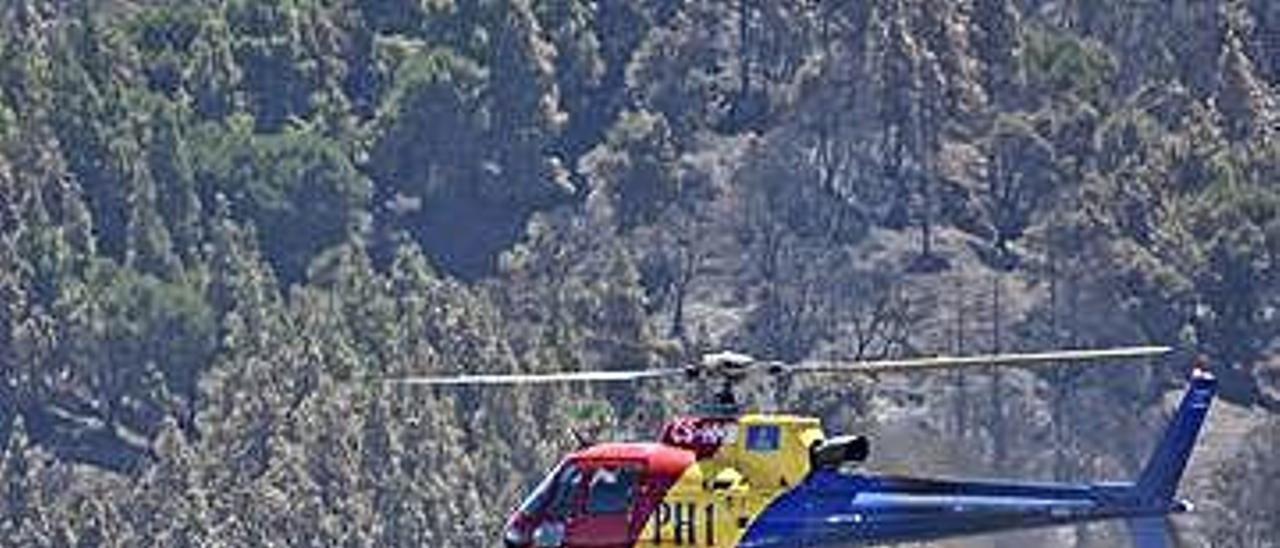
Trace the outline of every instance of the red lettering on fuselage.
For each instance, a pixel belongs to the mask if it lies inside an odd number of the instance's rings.
[[[694,451],[700,459],[710,457],[723,445],[736,443],[738,432],[737,420],[726,418],[683,417],[678,417],[668,422],[662,430],[661,439],[665,444]]]

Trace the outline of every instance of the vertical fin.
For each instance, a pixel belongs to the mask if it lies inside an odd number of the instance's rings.
[[[1216,380],[1210,373],[1198,367],[1192,372],[1190,385],[1163,437],[1141,474],[1135,486],[1136,492],[1142,501],[1155,504],[1171,502],[1208,411],[1216,389]]]

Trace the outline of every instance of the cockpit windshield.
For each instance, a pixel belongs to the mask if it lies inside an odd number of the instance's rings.
[[[531,513],[541,508],[545,505],[550,493],[552,483],[559,474],[564,465],[560,463],[543,477],[543,478],[522,502],[518,508],[519,512],[527,514]]]
[[[519,512],[529,514],[545,510],[550,514],[556,516],[566,516],[572,508],[575,493],[582,480],[582,474],[580,470],[575,464],[567,461],[560,464],[545,476],[518,508]]]

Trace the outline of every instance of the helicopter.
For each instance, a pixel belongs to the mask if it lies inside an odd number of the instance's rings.
[[[701,393],[705,399],[698,412],[666,420],[656,441],[590,443],[562,458],[512,512],[505,525],[502,542],[506,547],[707,547],[858,546],[927,541],[994,532],[1107,520],[1124,520],[1136,547],[1168,546],[1167,516],[1193,510],[1191,502],[1176,498],[1177,488],[1216,391],[1216,380],[1199,359],[1193,367],[1186,392],[1162,437],[1136,481],[1071,484],[913,477],[875,473],[858,469],[870,453],[870,441],[859,435],[826,436],[819,418],[794,414],[751,412],[740,403],[735,389],[747,378],[798,375],[880,375],[974,368],[1045,366],[1060,363],[1155,357],[1172,351],[1167,346],[1138,347],[870,361],[812,361],[785,363],[727,351],[708,354],[690,365],[644,370],[410,377],[390,380],[395,384],[438,386],[514,385],[560,383],[626,383],[657,379],[711,382],[716,388]]]

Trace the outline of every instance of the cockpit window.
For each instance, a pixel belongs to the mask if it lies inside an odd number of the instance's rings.
[[[609,514],[624,513],[629,510],[637,471],[632,467],[622,466],[604,466],[594,470],[591,474],[587,504],[587,514]]]
[[[552,516],[561,517],[569,515],[574,509],[575,496],[582,481],[583,473],[575,464],[566,464],[554,484],[548,512]]]
[[[521,513],[532,514],[545,509],[554,516],[566,516],[572,509],[576,488],[581,484],[582,472],[572,463],[563,462],[545,476],[521,504],[518,509]]]
[[[543,512],[553,517],[567,517],[575,512],[584,480],[587,486],[586,509],[587,514],[615,514],[629,511],[638,474],[636,466],[618,465],[607,465],[583,469],[571,462],[564,462],[547,475],[519,507],[520,513],[529,514]]]

